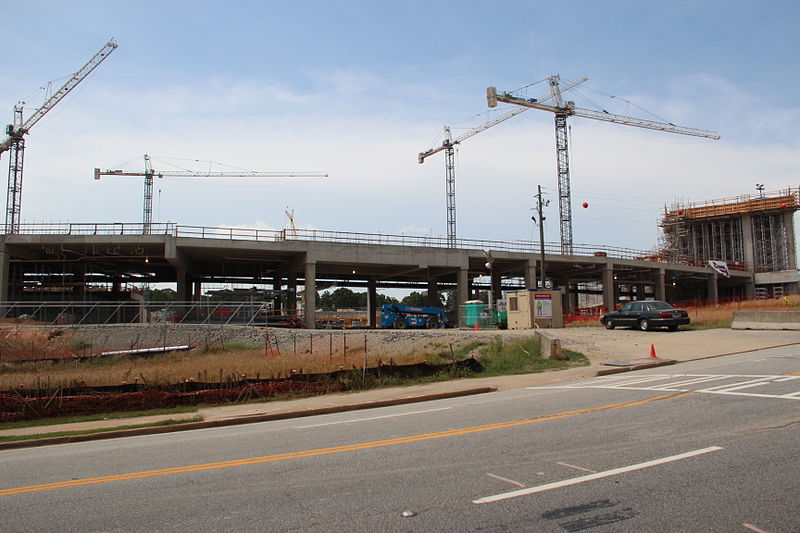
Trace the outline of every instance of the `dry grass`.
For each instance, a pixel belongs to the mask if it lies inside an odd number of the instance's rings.
[[[228,345],[225,349],[210,347],[143,358],[139,357],[121,356],[54,362],[0,363],[0,390],[27,388],[54,390],[68,387],[115,385],[129,383],[145,383],[151,386],[161,386],[187,381],[216,382],[234,382],[245,378],[280,378],[296,373],[325,373],[345,368],[374,367],[382,363],[411,364],[425,362],[436,364],[450,360],[450,350],[429,342],[424,348],[410,350],[406,353],[382,353],[379,348],[370,348],[366,357],[363,346],[348,347],[346,356],[339,351],[310,354],[306,351],[296,354],[266,355],[264,348],[242,345]],[[452,344],[457,357],[464,355],[466,342]]]
[[[800,295],[793,295],[781,299],[753,300],[717,304],[701,305],[677,304],[682,308],[687,310],[691,319],[691,324],[687,327],[682,326],[682,329],[701,329],[730,328],[734,311],[745,310],[773,311],[800,310]],[[598,317],[587,317],[587,319],[572,323],[567,327],[601,327]]]
[[[792,295],[783,299],[753,300],[713,305],[683,306],[689,313],[691,320],[691,324],[688,329],[730,328],[734,312],[741,310],[774,311],[796,310],[800,308],[800,295]]]

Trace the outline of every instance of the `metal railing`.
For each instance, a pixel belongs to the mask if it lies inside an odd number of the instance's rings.
[[[298,241],[438,248],[453,248],[446,237],[424,236],[353,232],[311,229],[283,229],[279,230],[237,227],[212,227],[179,225],[171,223],[152,223],[148,235],[168,235],[173,237],[268,242],[279,242]],[[46,223],[42,224],[21,224],[18,233],[24,235],[143,235],[145,226],[141,223]],[[455,249],[503,251],[536,254],[540,253],[541,249],[539,242],[519,240],[508,241],[462,238],[455,241]],[[606,256],[624,259],[646,259],[655,257],[656,252],[603,245],[585,244],[572,244],[573,256]],[[562,255],[561,243],[544,242],[545,254]]]

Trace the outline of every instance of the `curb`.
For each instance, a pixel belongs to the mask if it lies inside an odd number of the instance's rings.
[[[442,393],[405,397],[346,405],[311,409],[282,413],[251,415],[234,418],[178,424],[170,426],[159,426],[120,430],[113,430],[87,434],[24,440],[0,443],[0,451],[5,450],[73,443],[126,437],[167,433],[247,424],[252,423],[289,419],[399,405],[422,402],[495,392],[497,389],[493,387],[483,387]]]
[[[662,360],[632,365],[598,370],[596,376],[602,376],[609,375],[633,371],[646,369],[663,366],[673,365],[679,362],[675,360]]]

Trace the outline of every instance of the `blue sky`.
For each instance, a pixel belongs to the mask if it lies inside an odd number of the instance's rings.
[[[764,183],[768,191],[798,186],[800,130],[796,61],[800,7],[796,2],[701,1],[647,2],[480,2],[472,1],[340,2],[202,1],[72,2],[4,0],[0,6],[8,52],[0,76],[0,118],[10,121],[14,103],[27,98],[27,116],[43,99],[30,96],[50,80],[57,87],[112,36],[120,46],[95,72],[36,126],[27,138],[22,222],[140,222],[142,185],[138,178],[91,179],[93,167],[142,169],[142,153],[154,154],[157,169],[195,159],[261,171],[324,170],[331,176],[323,180],[254,179],[226,180],[164,178],[156,183],[154,219],[190,225],[284,228],[286,209],[294,210],[297,226],[332,230],[442,236],[446,234],[444,163],[441,153],[418,165],[416,154],[438,143],[445,123],[458,135],[500,113],[487,114],[485,87],[511,91],[558,73],[566,80],[589,77],[579,92],[568,94],[578,105],[718,131],[723,139],[715,141],[652,132],[576,118],[570,119],[574,242],[649,250],[658,243],[658,214],[675,201],[692,202],[755,193],[755,183]],[[458,237],[477,239],[535,239],[539,236],[530,220],[537,184],[551,196],[545,240],[559,240],[553,123],[550,113],[532,110],[465,141],[457,151]],[[528,96],[547,94],[546,85],[539,83]]]

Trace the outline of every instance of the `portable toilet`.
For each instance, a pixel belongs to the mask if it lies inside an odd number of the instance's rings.
[[[485,303],[480,300],[471,300],[464,303],[465,314],[465,325],[468,327],[474,327],[476,323],[481,324],[480,319],[481,315],[485,312]]]

